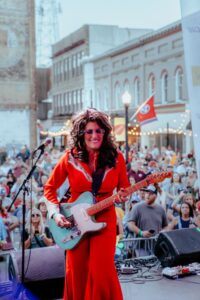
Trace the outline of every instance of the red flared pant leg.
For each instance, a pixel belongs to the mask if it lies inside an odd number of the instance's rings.
[[[116,215],[114,207],[97,216],[97,221],[101,222],[103,221],[107,223],[107,227],[98,233],[93,235],[90,240],[90,252],[89,263],[88,278],[86,292],[84,300],[122,300],[123,298],[121,289],[114,263],[114,258],[116,246]]]
[[[114,258],[116,243],[116,216],[114,207],[100,214],[96,218],[97,222],[107,222],[107,227],[100,231],[90,234],[79,243],[76,248],[67,251],[66,270],[66,288],[63,300],[121,300],[123,299],[120,285],[114,263]]]
[[[70,250],[67,251],[66,264],[66,269],[65,284],[63,300],[83,300],[85,292],[88,275],[89,250],[89,240],[87,239],[83,239],[74,249]]]

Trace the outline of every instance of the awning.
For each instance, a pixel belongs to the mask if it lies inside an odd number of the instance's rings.
[[[150,123],[141,126],[141,132],[146,133],[166,133],[164,132],[176,133],[187,130],[187,126],[190,120],[190,116],[189,112],[182,112],[184,113],[164,114],[157,114],[157,120],[153,121]]]
[[[190,120],[187,125],[186,128],[186,130],[192,130],[192,124],[191,120]]]

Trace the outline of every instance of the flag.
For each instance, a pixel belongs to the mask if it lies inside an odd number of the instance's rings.
[[[138,108],[136,116],[137,122],[141,124],[139,125],[143,125],[150,122],[157,120],[157,118],[154,107],[154,95],[153,95],[149,98]]]

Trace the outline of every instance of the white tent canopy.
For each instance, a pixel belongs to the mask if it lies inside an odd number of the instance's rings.
[[[157,120],[154,121],[141,126],[141,132],[144,133],[151,133],[155,132],[159,133],[166,132],[168,129],[171,133],[175,132],[174,133],[178,132],[185,131],[187,125],[190,120],[190,115],[188,111],[186,112],[181,113],[165,114],[157,114]]]

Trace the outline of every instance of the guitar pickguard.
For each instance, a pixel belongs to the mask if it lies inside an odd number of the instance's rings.
[[[99,223],[95,222],[93,218],[87,214],[87,209],[93,205],[93,196],[90,192],[86,192],[81,195],[78,200],[73,203],[67,204],[63,204],[61,207],[61,212],[67,220],[73,219],[71,228],[64,228],[58,227],[53,219],[49,219],[50,229],[57,244],[62,248],[67,249],[73,249],[80,240],[87,232],[91,232],[98,231],[102,229],[106,226],[106,223],[99,222]]]

